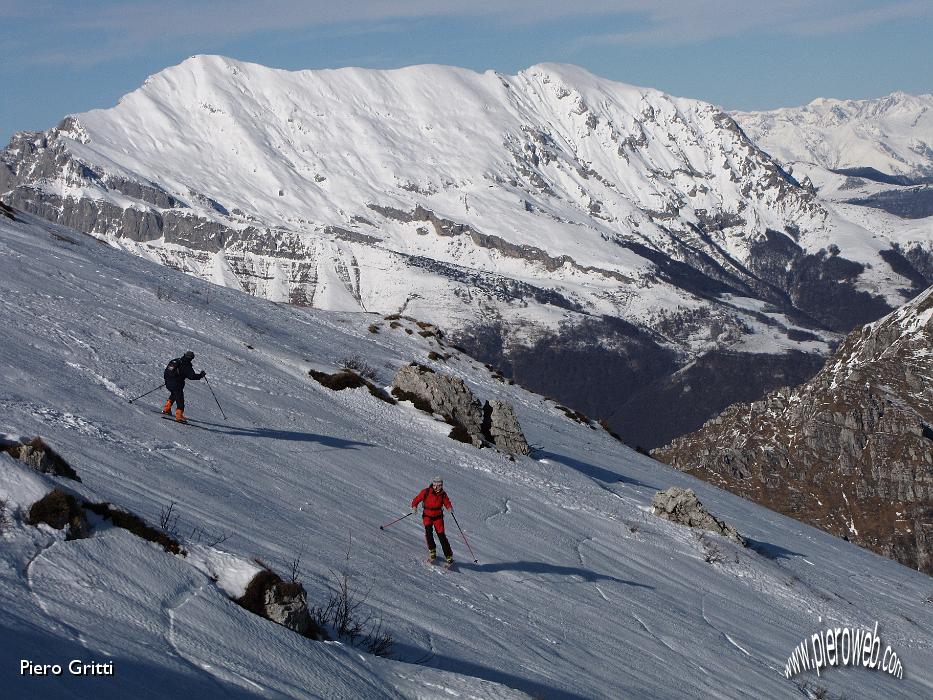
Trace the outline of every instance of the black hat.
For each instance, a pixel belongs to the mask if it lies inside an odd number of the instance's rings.
[[[184,353],[183,357],[190,360],[195,358],[195,353],[189,350]]]

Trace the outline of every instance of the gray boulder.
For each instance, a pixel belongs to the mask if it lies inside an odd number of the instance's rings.
[[[265,615],[268,619],[292,630],[303,636],[319,640],[328,638],[326,634],[312,621],[307,604],[305,591],[301,585],[279,582],[266,589],[263,600]]]
[[[461,426],[469,436],[471,444],[478,447],[484,444],[482,428],[483,416],[483,408],[479,401],[461,379],[444,374],[435,372],[429,368],[415,363],[400,367],[393,382],[393,395],[402,400],[411,400],[418,407],[441,415],[456,426]]]
[[[532,451],[524,436],[520,425],[511,404],[500,400],[492,400],[485,403],[484,409],[483,432],[492,443],[500,450],[511,455],[527,455]]]
[[[651,501],[654,514],[667,520],[694,528],[711,531],[733,541],[742,546],[747,546],[745,539],[738,533],[734,527],[719,520],[709,513],[701,503],[692,489],[684,489],[677,487],[672,487],[664,491],[657,492]]]

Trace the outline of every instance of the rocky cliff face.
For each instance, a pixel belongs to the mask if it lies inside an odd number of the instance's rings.
[[[878,232],[839,217],[752,142],[729,115],[712,105],[601,79],[572,66],[539,65],[512,76],[428,65],[399,70],[279,71],[215,56],[198,56],[154,76],[111,109],[70,116],[48,132],[17,134],[0,157],[0,200],[202,278],[279,302],[329,309],[403,313],[441,325],[463,345],[531,387],[610,420],[628,442],[651,447],[695,427],[743,393],[696,401],[679,371],[696,367],[724,379],[737,364],[751,368],[742,386],[758,396],[787,379],[805,380],[840,333],[881,316],[917,292],[910,284],[925,275],[905,253],[893,267],[883,255],[900,241],[898,230]],[[658,386],[657,406],[690,405],[691,410],[644,415],[621,408],[635,390]],[[604,387],[606,367],[622,378],[590,402],[591,386]],[[602,359],[595,365],[586,358],[595,350]]]
[[[933,575],[933,291],[932,287],[911,302],[881,320],[851,333],[815,378],[794,389],[781,389],[754,403],[733,405],[700,429],[652,452],[654,457],[753,500]]]

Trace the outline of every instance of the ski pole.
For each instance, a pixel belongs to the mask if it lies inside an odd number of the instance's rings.
[[[408,517],[414,514],[414,511],[412,511],[403,516],[396,519],[385,525],[380,525],[380,530],[383,530]]]
[[[165,384],[161,384],[153,389],[141,395],[129,400],[128,403],[132,403],[135,401],[163,388]]]
[[[226,416],[221,406],[218,401],[215,393],[214,393],[209,381],[205,374],[204,379],[208,386],[210,391],[216,402],[223,416],[225,421],[227,420]]]
[[[467,547],[474,559],[474,563],[479,563],[475,555],[466,538],[465,534],[459,524],[459,523],[452,509],[450,512]]]

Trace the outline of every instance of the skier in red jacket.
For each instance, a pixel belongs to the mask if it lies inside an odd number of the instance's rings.
[[[441,477],[435,477],[432,481],[431,485],[421,490],[411,503],[413,512],[417,512],[417,505],[423,502],[423,522],[425,529],[426,542],[429,550],[429,561],[433,562],[436,558],[436,547],[432,530],[436,530],[448,566],[453,565],[453,557],[451,548],[445,533],[443,514],[444,507],[452,511],[452,503],[443,488],[443,481]]]

